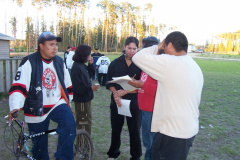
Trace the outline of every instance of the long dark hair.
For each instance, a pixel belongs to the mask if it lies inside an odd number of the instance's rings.
[[[75,53],[73,57],[73,61],[83,63],[87,62],[87,58],[91,53],[91,47],[87,45],[82,44],[84,45],[79,45],[75,51]]]

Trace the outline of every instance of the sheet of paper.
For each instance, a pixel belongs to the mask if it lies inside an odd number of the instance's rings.
[[[127,74],[126,76],[116,77],[112,77],[113,80],[121,80],[119,79],[124,80],[132,80]]]
[[[134,90],[139,88],[134,87],[129,84],[128,83],[129,80],[133,80],[127,75],[125,76],[119,77],[115,77],[111,78],[114,80],[106,82],[109,83],[116,83],[120,85],[121,85],[121,87],[125,90]]]
[[[131,100],[129,100],[121,99],[122,106],[120,107],[117,106],[118,110],[118,114],[130,117],[132,117],[130,110],[130,104]]]

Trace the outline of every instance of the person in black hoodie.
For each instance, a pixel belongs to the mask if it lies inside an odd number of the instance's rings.
[[[95,74],[95,72],[93,64],[93,59],[90,54],[91,52],[91,47],[87,45],[79,45],[76,50],[73,59],[74,62],[72,67],[71,76],[73,92],[73,101],[75,102],[75,106],[76,118],[77,129],[82,129],[86,130],[90,135],[91,133],[91,126],[92,122],[91,109],[91,101],[94,97],[93,92],[99,90],[99,85],[92,85],[91,82],[90,78]],[[86,62],[88,62],[88,66],[85,65]],[[78,141],[78,136],[77,139]]]

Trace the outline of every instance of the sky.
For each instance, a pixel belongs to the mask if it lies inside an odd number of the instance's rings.
[[[206,40],[210,40],[218,35],[218,34],[228,32],[235,32],[240,29],[240,17],[239,10],[240,0],[172,0],[149,0],[145,1],[141,0],[131,0],[130,3],[134,6],[139,6],[144,7],[146,3],[152,3],[153,7],[150,16],[151,17],[149,20],[156,24],[164,23],[169,26],[177,25],[179,31],[183,32],[187,36],[189,43],[192,43],[204,45],[206,42]],[[11,0],[0,0],[0,33],[3,33],[12,36],[11,30],[11,26],[9,22],[10,17],[15,15],[19,21],[22,21],[23,17],[27,15],[31,15],[32,17],[36,17],[36,10],[33,10],[30,5],[30,0],[22,0],[26,2],[22,7],[25,10],[20,12],[17,8],[15,3]],[[86,10],[85,15],[87,18],[96,17],[102,13],[102,10],[95,5],[101,0],[90,0],[90,7]],[[56,15],[56,10],[53,6],[51,7],[44,8],[45,15],[50,15],[48,16],[48,23],[50,23],[57,17],[51,17],[51,15]],[[16,26],[19,28],[17,38],[24,38],[22,33],[26,30],[21,23],[17,24],[21,26]],[[127,0],[114,0],[112,1],[119,3]]]

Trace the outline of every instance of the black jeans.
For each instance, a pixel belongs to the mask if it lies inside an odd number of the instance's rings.
[[[141,112],[137,106],[132,109],[130,109],[132,116],[133,117],[126,117],[128,127],[130,138],[130,148],[131,160],[140,160],[140,158],[142,154],[142,150],[140,136],[141,116]],[[119,150],[121,143],[121,134],[122,128],[124,124],[124,116],[118,114],[117,106],[111,106],[111,124],[112,130],[111,141],[111,145],[109,150],[107,154],[112,158],[117,158],[120,154],[120,150]]]
[[[186,139],[176,138],[165,135],[158,132],[155,136],[154,139],[152,148],[152,152],[151,159],[154,160],[186,160],[189,150],[192,145],[192,144],[195,137],[194,135],[192,138]]]
[[[100,85],[105,86],[106,82],[106,80],[107,74],[102,73],[98,73],[98,81]]]

